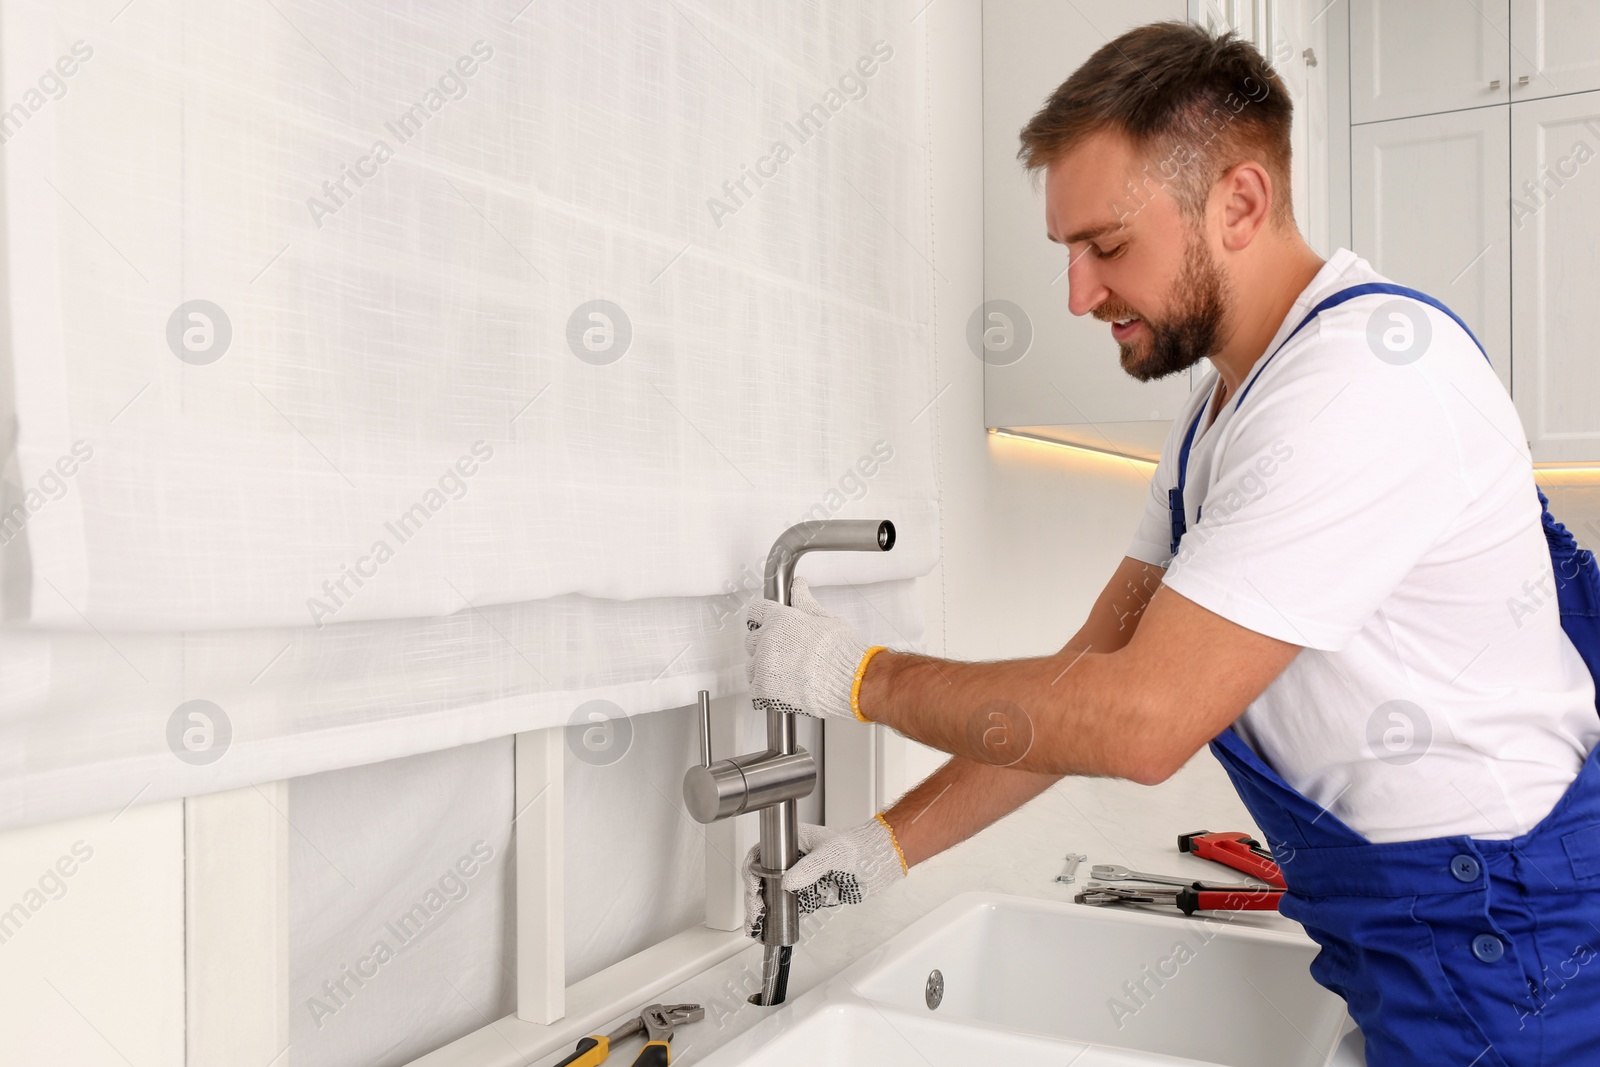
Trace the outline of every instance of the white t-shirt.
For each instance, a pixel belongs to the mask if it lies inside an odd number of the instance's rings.
[[[1203,416],[1191,449],[1185,493],[1187,531],[1173,559],[1168,503],[1183,437],[1219,382],[1210,364],[1167,438],[1129,556],[1168,568],[1163,583],[1191,601],[1246,628],[1304,648],[1234,725],[1240,736],[1291,785],[1376,843],[1456,834],[1500,839],[1526,833],[1550,811],[1600,737],[1593,680],[1560,624],[1525,434],[1512,403],[1481,351],[1449,317],[1416,301],[1368,294],[1323,312],[1270,359],[1258,360],[1237,396],[1229,396],[1212,424]],[[1271,353],[1318,301],[1349,285],[1384,280],[1349,250],[1339,250],[1302,294],[1266,351]]]

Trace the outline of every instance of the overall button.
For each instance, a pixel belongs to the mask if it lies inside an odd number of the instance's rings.
[[[1474,956],[1484,963],[1493,963],[1501,959],[1504,953],[1504,945],[1499,938],[1491,934],[1480,934],[1472,939],[1471,948]]]
[[[1476,858],[1469,854],[1459,854],[1452,858],[1449,865],[1450,872],[1459,882],[1468,883],[1475,881],[1481,872],[1481,867]]]

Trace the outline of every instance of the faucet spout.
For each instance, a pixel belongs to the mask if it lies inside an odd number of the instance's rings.
[[[888,520],[820,520],[800,523],[790,527],[774,542],[767,558],[764,579],[764,596],[785,605],[790,605],[790,590],[795,566],[801,556],[814,551],[890,551],[895,544],[896,534],[893,522]]]

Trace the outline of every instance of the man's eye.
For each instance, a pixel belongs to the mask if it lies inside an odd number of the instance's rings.
[[[1127,246],[1125,243],[1108,250],[1097,250],[1098,257],[1102,259],[1115,259],[1120,257],[1124,252]]]

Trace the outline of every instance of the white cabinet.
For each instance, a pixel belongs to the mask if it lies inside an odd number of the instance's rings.
[[[1600,458],[1600,345],[1594,323],[1600,286],[1600,91],[1512,105],[1511,230],[1515,284],[1513,292],[1514,397],[1537,462],[1592,461]]]
[[[1509,0],[1350,0],[1350,80],[1351,122],[1356,124],[1510,102]]]
[[[1463,318],[1483,344],[1504,384],[1511,388],[1511,243],[1508,211],[1510,154],[1509,105],[1366,124],[1352,129],[1352,220],[1354,248],[1383,275],[1437,297]]]
[[[1518,407],[1536,463],[1600,463],[1600,345],[1588,320],[1600,291],[1600,1],[1588,0],[1349,0],[1351,245],[1382,273],[1435,295],[1456,310],[1480,337]],[[1480,87],[1500,79],[1492,94]]]
[[[1600,4],[1593,0],[1512,0],[1511,16],[1512,20],[1511,88],[1513,101],[1519,101],[1600,89]]]

